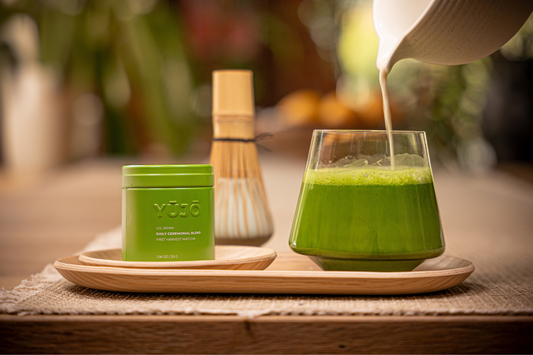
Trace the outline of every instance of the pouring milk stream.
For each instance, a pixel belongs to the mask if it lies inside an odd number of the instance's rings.
[[[392,142],[392,127],[387,84],[387,77],[395,63],[402,59],[410,58],[430,64],[453,65],[465,64],[485,57],[496,51],[515,35],[529,17],[533,8],[533,0],[374,0],[373,7],[374,26],[379,39],[377,63],[380,84],[383,97],[383,109],[391,156],[391,169],[394,169],[394,148]]]

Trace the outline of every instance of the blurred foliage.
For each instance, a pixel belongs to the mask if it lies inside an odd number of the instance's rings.
[[[63,91],[67,98],[74,98],[86,92],[94,93],[101,98],[104,108],[104,151],[109,154],[130,154],[139,152],[145,145],[155,142],[163,143],[175,154],[182,154],[188,146],[195,122],[189,98],[192,85],[190,71],[183,47],[183,31],[180,25],[180,18],[173,4],[165,1],[147,0],[21,0],[3,2],[0,9],[0,26],[13,15],[24,13],[34,19],[39,29],[42,63],[54,69],[60,78]]]
[[[481,170],[494,163],[491,159],[491,149],[484,139],[482,129],[482,115],[486,97],[490,73],[492,69],[492,61],[489,57],[469,64],[456,66],[433,66],[427,65],[421,68],[419,76],[420,80],[414,88],[417,99],[411,113],[411,123],[413,128],[426,130],[436,158],[449,167],[457,166],[463,169],[472,171]]]

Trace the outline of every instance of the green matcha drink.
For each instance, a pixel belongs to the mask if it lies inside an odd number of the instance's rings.
[[[290,239],[290,247],[297,253],[308,255],[325,270],[398,271],[412,270],[425,259],[441,255],[445,251],[431,171],[430,167],[408,167],[396,166],[394,171],[387,168],[366,166],[358,168],[326,168],[307,171],[304,178]]]

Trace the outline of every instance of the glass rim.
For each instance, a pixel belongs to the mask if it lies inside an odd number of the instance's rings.
[[[314,128],[313,133],[364,133],[383,134],[387,135],[389,131],[385,130],[369,130],[347,129],[315,129]],[[392,130],[390,134],[426,134],[426,131],[404,130]]]

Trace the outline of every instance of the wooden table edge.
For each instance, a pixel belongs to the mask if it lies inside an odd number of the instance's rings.
[[[154,321],[165,322],[173,322],[196,323],[217,321],[234,322],[262,322],[271,323],[280,322],[337,323],[352,322],[356,323],[395,322],[409,323],[418,322],[470,322],[474,323],[507,322],[533,323],[533,315],[521,315],[517,314],[501,315],[263,315],[252,317],[241,315],[30,315],[0,314],[0,323],[9,322],[98,322],[150,322]]]
[[[206,353],[417,353],[533,353],[533,343],[529,340],[533,330],[533,316],[458,315],[454,316],[268,316],[249,317],[234,315],[32,315],[26,316],[0,315],[0,338],[4,339],[0,348],[0,353]]]

